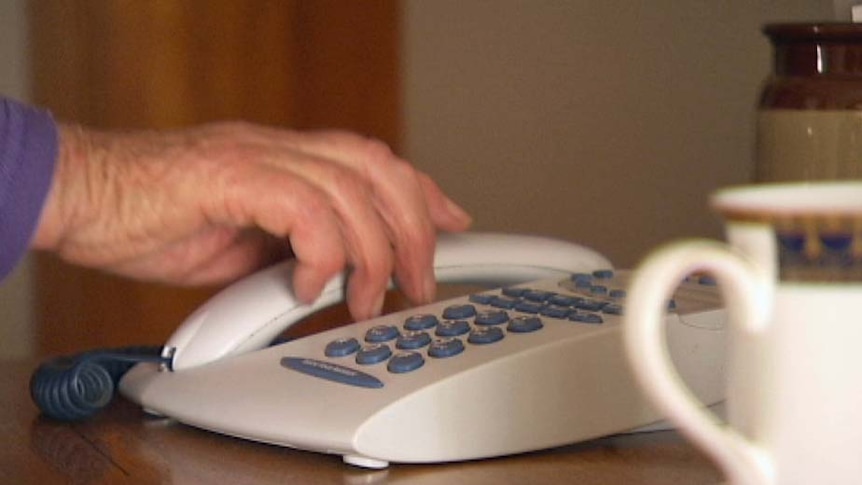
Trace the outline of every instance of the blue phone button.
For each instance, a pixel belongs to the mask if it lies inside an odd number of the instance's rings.
[[[387,368],[390,373],[405,373],[413,371],[423,366],[424,364],[424,358],[419,353],[413,352],[405,352],[397,354],[390,359]]]
[[[504,332],[498,327],[492,327],[483,327],[475,328],[470,334],[468,338],[468,343],[479,345],[484,345],[498,342],[504,338]]]
[[[403,325],[406,330],[414,331],[423,330],[436,326],[439,322],[437,317],[432,314],[420,314],[418,315],[413,315],[406,318]]]
[[[378,325],[373,327],[366,332],[365,337],[366,342],[375,343],[385,342],[394,339],[399,336],[400,333],[396,326],[390,325]]]
[[[491,307],[506,309],[511,309],[515,307],[520,300],[516,298],[506,296],[502,296],[498,295],[493,298],[489,303]]]
[[[339,383],[366,388],[382,388],[384,383],[375,377],[351,368],[331,363],[308,358],[288,357],[283,357],[280,362],[283,367],[311,376],[320,378]]]
[[[544,327],[542,321],[540,318],[533,316],[526,316],[522,317],[517,317],[511,320],[507,327],[508,331],[516,333],[530,333],[539,330]]]
[[[392,351],[387,344],[371,344],[363,347],[357,354],[355,359],[357,364],[364,365],[371,365],[379,363],[389,358],[392,355]]]
[[[469,295],[468,299],[470,302],[485,305],[489,304],[495,297],[495,295],[486,293],[478,293]]]
[[[554,294],[548,299],[548,303],[559,306],[567,307],[571,307],[575,305],[579,301],[577,297],[570,296],[559,294]]]
[[[554,306],[548,306],[543,308],[540,312],[541,315],[553,318],[561,319],[566,317],[572,310],[566,307]]]
[[[436,329],[435,335],[442,337],[453,337],[465,334],[470,331],[470,324],[465,320],[454,320],[450,321],[443,321]]]
[[[490,310],[477,313],[474,321],[476,325],[488,326],[493,325],[499,325],[508,322],[509,317],[507,312],[500,310]]]
[[[593,276],[598,279],[610,279],[614,277],[614,271],[610,269],[602,269],[598,270],[592,272]]]
[[[464,351],[465,348],[463,343],[460,339],[454,338],[443,338],[435,340],[429,347],[428,354],[429,356],[435,358],[448,358],[459,354]]]
[[[544,302],[553,296],[552,292],[537,290],[530,289],[523,294],[523,298],[530,301],[537,302]]]
[[[593,276],[590,274],[580,273],[576,273],[571,276],[571,280],[574,284],[576,288],[587,288],[591,286],[593,281]]]
[[[536,314],[540,312],[544,308],[544,304],[542,303],[526,301],[521,301],[513,308],[517,311],[525,313]]]
[[[418,349],[426,346],[431,343],[431,336],[426,332],[411,331],[404,334],[399,337],[396,342],[396,348],[404,350],[409,350]]]
[[[623,315],[624,311],[622,305],[616,304],[610,304],[605,306],[602,310],[603,313],[610,315]]]
[[[340,338],[330,342],[326,345],[324,353],[328,357],[342,357],[350,355],[359,350],[360,345],[356,338]]]
[[[569,320],[574,322],[594,324],[599,324],[603,323],[603,318],[599,315],[594,313],[580,312],[576,312],[569,315]]]
[[[473,305],[467,304],[462,304],[460,305],[453,305],[444,309],[442,317],[447,320],[459,320],[473,317],[476,313],[476,309]]]

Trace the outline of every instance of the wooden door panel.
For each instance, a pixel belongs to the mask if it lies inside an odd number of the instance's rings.
[[[32,81],[36,103],[51,109],[57,118],[109,129],[169,128],[216,120],[237,119],[296,128],[334,127],[354,130],[385,140],[397,149],[400,133],[399,12],[397,0],[357,2],[334,0],[253,1],[235,0],[102,0],[69,0],[62,2],[32,2],[30,6]],[[138,282],[68,265],[44,253],[36,261],[36,310],[40,353],[66,353],[94,347],[163,342],[181,320],[218,288],[184,289]]]

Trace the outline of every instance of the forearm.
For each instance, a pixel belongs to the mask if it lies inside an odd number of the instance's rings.
[[[6,98],[0,98],[0,279],[4,278],[14,267],[27,251],[39,221],[41,212],[51,185],[58,152],[58,140],[57,127],[49,113],[29,107]]]

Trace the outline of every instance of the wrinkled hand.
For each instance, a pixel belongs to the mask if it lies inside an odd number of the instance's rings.
[[[471,218],[448,198],[430,178],[396,156],[383,143],[346,132],[295,132],[241,123],[219,123],[182,131],[119,133],[95,132],[72,126],[61,126],[60,155],[54,180],[34,241],[34,247],[56,252],[67,261],[131,277],[184,285],[226,283],[290,253],[298,260],[293,284],[298,297],[308,303],[318,296],[325,283],[343,269],[350,269],[347,291],[349,310],[359,320],[379,314],[388,280],[393,274],[407,297],[418,304],[434,299],[433,256],[436,230],[459,231],[468,228]]]

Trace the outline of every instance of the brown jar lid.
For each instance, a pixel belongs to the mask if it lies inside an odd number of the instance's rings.
[[[830,22],[820,23],[776,23],[764,25],[763,32],[774,42],[811,42],[815,41],[830,42],[836,42],[849,41],[853,42],[862,41],[862,23]]]

